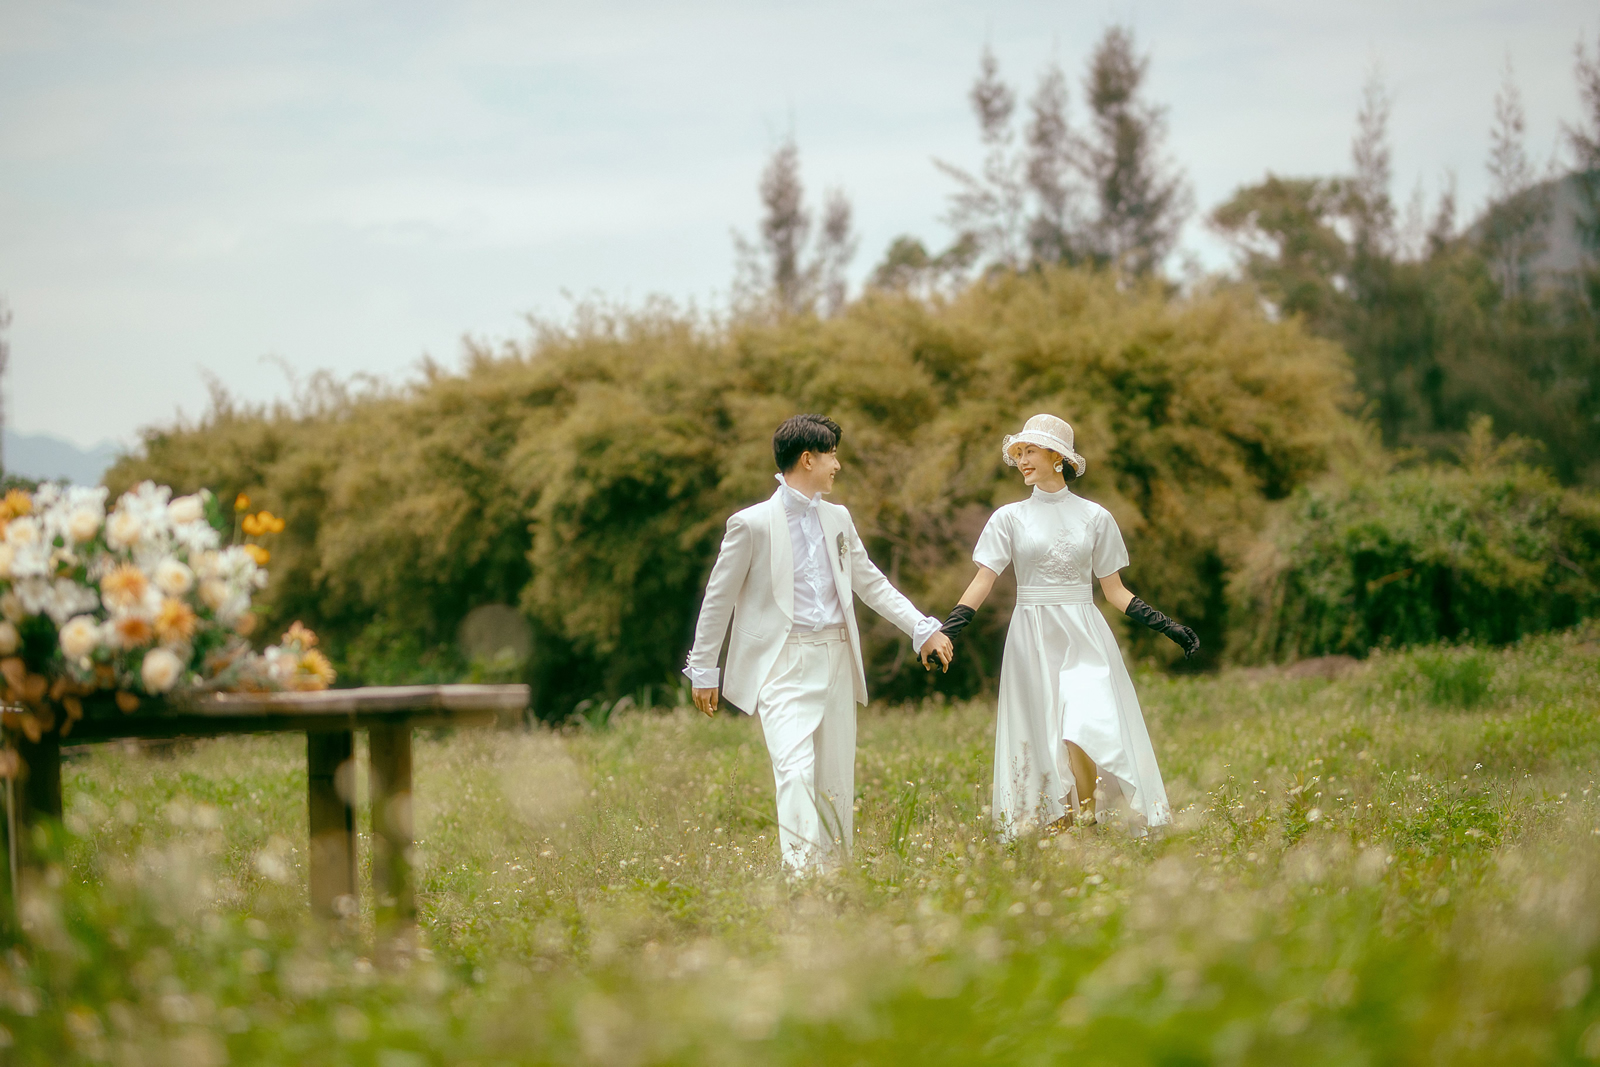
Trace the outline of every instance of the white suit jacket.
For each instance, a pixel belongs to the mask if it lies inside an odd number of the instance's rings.
[[[687,664],[691,670],[715,668],[722,643],[731,621],[733,629],[721,687],[724,698],[748,714],[756,713],[759,694],[794,624],[794,562],[789,528],[780,489],[769,499],[731,515],[706,590]],[[851,594],[911,636],[924,616],[887,580],[869,558],[846,507],[821,500],[817,508],[830,566],[845,617],[853,663],[855,701],[864,704],[868,700],[859,634]]]

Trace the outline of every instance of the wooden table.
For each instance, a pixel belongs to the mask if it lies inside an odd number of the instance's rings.
[[[362,688],[326,691],[211,695],[187,705],[147,705],[135,714],[86,718],[75,723],[65,743],[82,744],[133,738],[197,738],[262,733],[305,732],[307,746],[310,904],[314,913],[327,918],[355,914],[357,853],[354,812],[354,732],[366,729],[369,743],[369,783],[374,847],[372,879],[382,946],[410,936],[416,919],[412,876],[412,732],[415,727],[490,726],[527,708],[530,690],[524,685],[439,685]],[[13,895],[23,893],[35,868],[32,828],[42,819],[62,819],[61,737],[52,731],[35,743],[17,734],[10,735],[25,765],[18,780],[8,781],[7,830]]]

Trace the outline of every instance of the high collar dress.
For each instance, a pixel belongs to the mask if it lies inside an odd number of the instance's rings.
[[[1171,821],[1167,797],[1137,697],[1114,635],[1093,599],[1092,581],[1123,569],[1129,561],[1121,533],[1108,510],[1065,489],[1052,493],[1035,488],[1030,498],[1001,507],[990,518],[974,550],[973,561],[1000,574],[1010,565],[1016,571],[1017,599],[1007,634],[999,690],[992,810],[997,827],[1008,837],[1052,822],[1093,795],[1094,783],[1075,783],[1064,743],[1075,742],[1097,765],[1109,801],[1119,793],[1128,805],[1136,832]]]

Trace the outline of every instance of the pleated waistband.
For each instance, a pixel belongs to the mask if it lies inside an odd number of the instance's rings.
[[[798,644],[813,644],[842,643],[848,641],[848,632],[845,626],[836,626],[814,631],[791,631],[787,639],[787,643]]]
[[[1034,605],[1067,604],[1093,604],[1093,587],[1088,584],[1068,586],[1018,586],[1016,594],[1016,602],[1017,606]]]

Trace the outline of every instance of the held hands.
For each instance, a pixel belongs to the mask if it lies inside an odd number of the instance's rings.
[[[947,673],[954,656],[953,644],[948,636],[940,631],[935,631],[923,646],[919,654],[920,659],[926,670],[933,670],[936,659],[942,666],[942,671]]]
[[[715,687],[692,689],[692,698],[695,705],[702,713],[709,717],[714,717],[718,703],[719,689]]]

